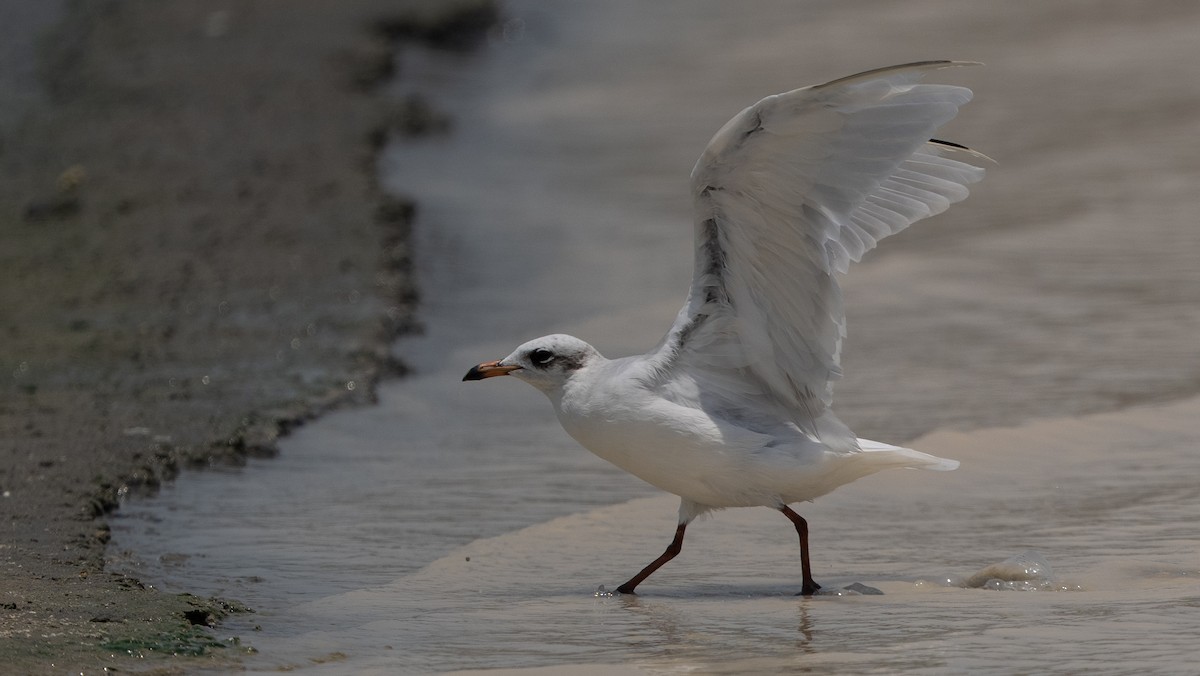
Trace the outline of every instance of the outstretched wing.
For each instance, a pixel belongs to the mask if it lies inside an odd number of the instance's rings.
[[[843,272],[882,239],[967,197],[967,185],[982,179],[983,170],[964,162],[982,155],[930,137],[972,97],[969,88],[918,82],[927,71],[964,64],[939,60],[885,68],[765,98],[733,118],[714,136],[691,173],[696,223],[696,266],[689,299],[652,362],[664,379],[683,372],[713,376],[726,390],[740,386],[729,381],[733,372],[786,407],[803,427],[812,428],[831,402],[832,382],[840,376],[839,357],[845,327],[841,296],[834,272]]]

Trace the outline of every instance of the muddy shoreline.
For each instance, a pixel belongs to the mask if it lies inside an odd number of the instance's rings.
[[[419,101],[391,101],[379,91],[394,74],[393,45],[406,39],[442,49],[468,49],[497,17],[491,3],[462,2],[453,10],[431,0],[275,3],[192,0],[160,4],[98,0],[70,4],[65,18],[43,41],[40,72],[48,97],[0,132],[0,390],[0,504],[6,572],[0,591],[0,662],[20,672],[137,668],[186,669],[193,659],[224,662],[246,647],[218,645],[203,628],[242,608],[238,603],[164,594],[104,569],[109,514],[127,494],[153,489],[182,470],[275,454],[275,439],[329,408],[371,401],[377,380],[404,371],[388,349],[395,336],[417,328],[408,236],[415,210],[411,202],[382,194],[375,182],[375,154],[391,136],[422,133],[442,126]]]

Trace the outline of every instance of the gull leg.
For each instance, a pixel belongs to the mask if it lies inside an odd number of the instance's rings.
[[[635,594],[635,587],[642,582],[659,568],[678,555],[682,548],[682,543],[687,523],[680,523],[677,528],[673,539],[664,552],[656,559],[644,568],[635,576],[617,588],[618,593],[629,594]]]
[[[801,551],[802,579],[802,590],[799,595],[810,596],[816,593],[821,587],[812,579],[809,556],[808,539],[808,526],[806,520],[786,505],[779,509],[784,515],[792,521],[798,534]]]

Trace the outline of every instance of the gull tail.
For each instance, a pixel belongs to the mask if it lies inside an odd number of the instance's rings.
[[[861,450],[872,455],[868,456],[873,463],[887,466],[940,471],[949,471],[958,468],[960,463],[955,460],[942,458],[908,448],[894,446],[880,442],[859,438],[857,442]]]

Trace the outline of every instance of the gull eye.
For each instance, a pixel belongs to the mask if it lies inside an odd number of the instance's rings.
[[[541,348],[533,349],[529,354],[529,358],[532,363],[537,366],[546,366],[554,359],[554,355],[551,351]]]

